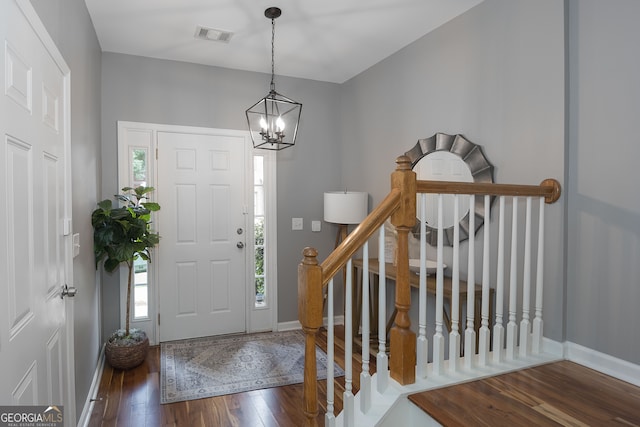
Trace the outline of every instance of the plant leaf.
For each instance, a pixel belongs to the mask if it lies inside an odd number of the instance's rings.
[[[152,202],[144,202],[143,204],[145,208],[149,210],[150,211],[156,211],[160,210],[160,206],[158,203]]]

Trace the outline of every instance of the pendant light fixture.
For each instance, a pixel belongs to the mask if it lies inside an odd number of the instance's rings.
[[[275,19],[281,16],[281,9],[274,7],[265,9],[264,16],[271,20],[272,27],[271,52],[271,80],[269,93],[263,98],[246,110],[246,116],[254,148],[273,150],[281,150],[295,144],[301,112],[302,104],[292,100],[276,92],[274,83],[275,67],[274,55],[275,27]]]

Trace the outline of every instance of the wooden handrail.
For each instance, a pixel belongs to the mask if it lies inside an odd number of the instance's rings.
[[[546,179],[539,185],[526,185],[483,183],[472,183],[441,181],[417,181],[417,192],[421,193],[482,195],[501,196],[545,197],[545,203],[553,203],[559,199],[561,192],[561,187],[559,182],[554,179]]]
[[[393,188],[381,203],[363,221],[321,264],[322,270],[322,284],[325,285],[346,263],[355,253],[383,224],[388,217],[398,208],[400,199],[400,190]]]
[[[561,191],[560,184],[556,179],[546,179],[539,185],[526,185],[469,183],[438,181],[417,181],[415,172],[411,171],[411,163],[408,157],[400,156],[396,161],[397,167],[391,176],[391,190],[384,199],[346,239],[319,265],[317,258],[318,252],[313,248],[304,248],[303,259],[298,268],[298,314],[305,336],[305,375],[303,391],[303,407],[309,426],[314,425],[318,414],[316,364],[315,355],[316,335],[322,324],[323,288],[384,223],[389,217],[397,235],[396,266],[397,270],[395,304],[397,313],[390,337],[390,376],[401,384],[415,383],[416,337],[410,326],[409,311],[411,304],[409,272],[408,235],[416,220],[416,193],[465,194],[501,196],[544,197],[546,203],[553,203],[559,199]]]

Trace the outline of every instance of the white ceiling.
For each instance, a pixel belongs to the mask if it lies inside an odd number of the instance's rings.
[[[275,49],[275,74],[333,82],[342,83],[484,0],[201,0],[85,0],[103,51],[188,62],[244,70],[271,73],[271,21],[263,16],[266,7],[275,6],[282,8],[282,16],[276,20]],[[234,32],[229,43],[200,40],[194,37],[197,25]]]

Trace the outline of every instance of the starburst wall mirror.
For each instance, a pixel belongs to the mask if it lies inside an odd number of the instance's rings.
[[[419,140],[413,148],[404,153],[411,161],[412,169],[416,172],[418,180],[429,180],[484,183],[493,183],[493,174],[494,166],[489,162],[480,146],[470,141],[460,134],[452,135],[437,133],[429,138]],[[469,236],[469,207],[470,197],[465,195],[459,197],[459,218],[453,218],[454,206],[454,195],[443,195],[443,245],[453,246],[453,237],[454,221],[458,221],[460,226],[460,241],[466,240]],[[415,237],[419,238],[420,228],[420,221],[426,221],[426,242],[434,247],[437,243],[437,229],[438,225],[437,206],[437,195],[428,194],[426,203],[427,207],[426,213],[420,212],[420,204],[418,200],[418,216],[416,224],[412,231]],[[485,220],[484,201],[482,197],[475,197],[475,227],[474,234],[483,225]]]

